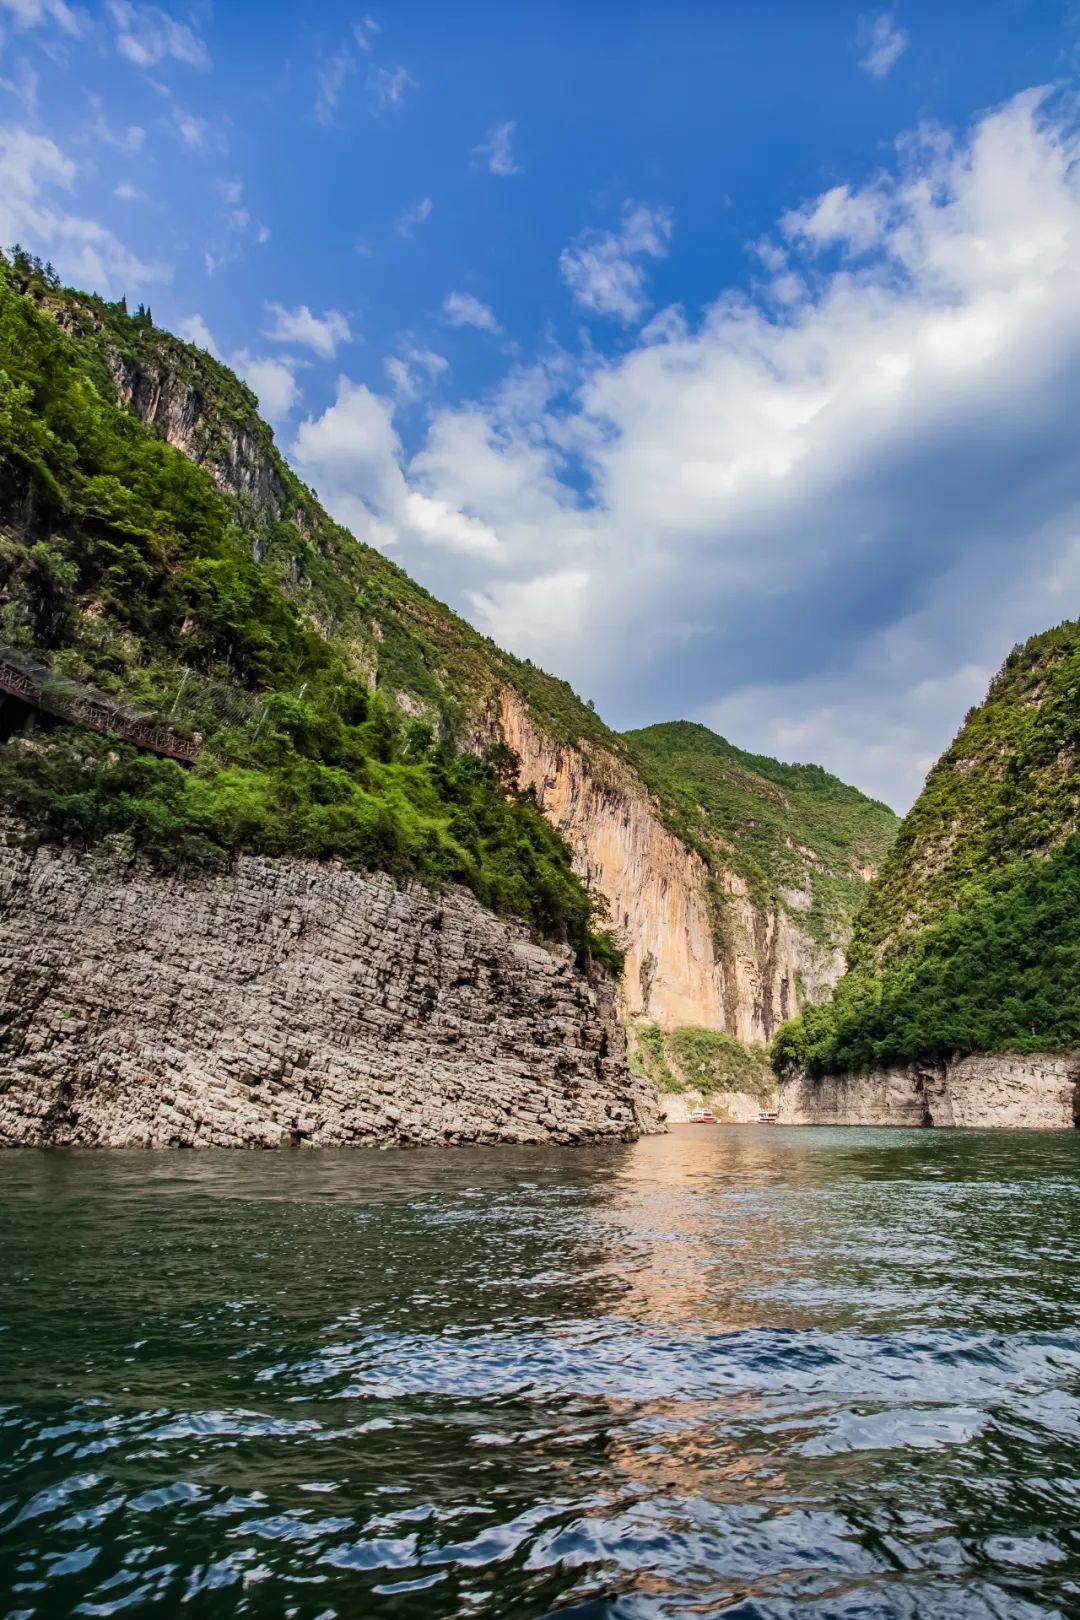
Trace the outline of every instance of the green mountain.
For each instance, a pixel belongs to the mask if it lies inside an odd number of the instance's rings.
[[[615,944],[592,927],[594,903],[571,868],[570,851],[527,794],[514,792],[512,762],[496,747],[484,760],[457,747],[467,722],[502,683],[516,684],[548,724],[569,736],[607,731],[565,686],[499,652],[383,558],[334,523],[281,459],[250,391],[212,358],[154,327],[149,313],[62,288],[49,269],[18,251],[0,262],[0,644],[50,686],[63,714],[80,697],[187,737],[200,752],[194,767],[64,723],[0,747],[0,802],[46,834],[87,842],[119,832],[158,863],[219,861],[240,850],[331,858],[432,883],[464,882],[486,904],[619,965]]]
[[[773,1048],[776,1064],[807,1066],[813,1073],[844,1072],[888,1063],[978,1051],[1067,1049],[1080,1045],[1080,623],[1073,620],[1037,636],[1011,652],[982,705],[970,712],[954,742],[934,767],[858,913],[846,974],[831,1000],[781,1028]]]
[[[751,896],[762,905],[780,900],[797,918],[802,930],[820,947],[844,946],[852,918],[865,893],[867,878],[875,872],[896,834],[900,821],[889,807],[864,795],[816,765],[785,764],[771,758],[743,751],[699,723],[677,721],[625,733],[648,782],[665,801],[667,822],[681,837],[744,878]]]

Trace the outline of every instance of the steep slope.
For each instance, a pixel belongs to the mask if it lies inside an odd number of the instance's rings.
[[[199,645],[200,614],[235,620],[254,639],[254,598],[271,587],[299,636],[312,633],[331,650],[336,673],[323,684],[391,700],[378,722],[399,734],[397,766],[434,749],[444,773],[450,753],[463,748],[484,755],[506,783],[512,774],[571,846],[575,868],[626,956],[626,1010],[665,1022],[723,1028],[746,1040],[768,1038],[781,1020],[824,991],[842,968],[843,908],[820,899],[832,869],[825,860],[809,927],[799,911],[803,900],[760,881],[759,866],[732,841],[693,828],[678,791],[631,740],[617,736],[562,682],[496,648],[376,552],[336,524],[283,460],[249,390],[219,362],[155,327],[148,314],[65,289],[25,255],[3,271],[4,290],[51,318],[69,340],[68,356],[100,400],[114,402],[209,474],[225,505],[233,566],[245,575],[242,592],[202,578],[185,646],[174,639],[165,667],[149,674],[141,652],[132,657],[107,602],[93,637],[84,611],[76,645],[65,644],[65,672],[209,732],[223,708],[236,709],[227,691],[238,675],[259,706],[268,684],[282,693],[310,692],[299,652],[258,664],[268,647],[234,647],[226,634]],[[583,942],[583,916],[569,923],[565,893],[548,919],[534,915],[519,885],[500,896],[477,879],[478,896]],[[593,927],[592,948],[615,963]],[[34,525],[26,511],[16,514],[16,529]],[[90,606],[101,615],[103,594],[96,590]],[[425,875],[419,857],[406,869]],[[8,511],[23,498],[12,489]]]
[[[762,907],[780,901],[828,966],[816,982],[835,976],[831,964],[844,949],[855,913],[900,824],[895,812],[814,765],[786,764],[769,757],[745,752],[700,724],[683,721],[657,725],[626,733],[651,785],[676,812],[672,824],[686,842],[697,842],[745,881],[750,897]]]
[[[931,772],[859,914],[850,951],[850,967],[829,1004],[808,1010],[777,1036],[775,1052],[779,1066],[836,1075],[907,1063],[938,1077],[967,1054],[1070,1052],[1080,1044],[1080,623],[1068,621],[1013,650],[982,705],[970,712],[959,734]]]

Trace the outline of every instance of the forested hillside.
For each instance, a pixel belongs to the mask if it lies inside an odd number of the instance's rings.
[[[593,903],[571,868],[571,853],[526,795],[513,791],[512,764],[496,750],[484,760],[456,747],[466,699],[503,678],[496,653],[385,560],[334,525],[279,457],[251,395],[223,366],[154,328],[150,315],[61,289],[48,269],[18,253],[0,265],[0,643],[45,662],[53,679],[85,683],[133,711],[201,739],[194,769],[63,724],[0,747],[0,800],[47,833],[88,842],[119,831],[159,863],[215,861],[239,850],[327,857],[432,883],[464,882],[486,904],[619,965],[614,943],[591,928]],[[119,404],[126,392],[165,384],[197,391],[200,444],[183,453]],[[404,689],[429,700],[405,712],[392,695]],[[554,709],[573,707],[553,681]],[[529,676],[543,703],[545,682]]]
[[[1013,650],[982,705],[970,712],[958,736],[931,772],[856,920],[848,971],[828,1003],[811,1009],[779,1031],[774,1048],[778,1066],[803,1065],[815,1073],[838,1072],[913,1059],[979,1051],[1059,1049],[1080,1046],[1080,622],[1063,623]]]
[[[895,812],[814,765],[792,765],[741,750],[700,723],[677,721],[625,733],[648,781],[663,797],[673,830],[729,865],[746,880],[751,895],[765,902],[777,897],[798,915],[803,929],[821,946],[845,943],[853,915],[866,891],[866,879],[876,871],[900,826]]]

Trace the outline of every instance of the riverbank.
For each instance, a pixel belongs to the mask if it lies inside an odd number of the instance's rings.
[[[114,852],[83,855],[66,848],[27,849],[12,837],[0,849],[0,1145],[245,1147],[623,1141],[664,1127],[654,1089],[629,1072],[611,977],[578,967],[571,949],[537,943],[520,922],[496,918],[462,888],[441,894],[321,862],[242,857],[229,870],[165,877]]]
[[[861,1074],[827,1075],[816,1079],[801,1071],[784,1079],[779,1088],[779,1123],[793,1125],[922,1126],[1017,1129],[1070,1129],[1080,1121],[1080,1053],[973,1054],[953,1061],[904,1065]]]

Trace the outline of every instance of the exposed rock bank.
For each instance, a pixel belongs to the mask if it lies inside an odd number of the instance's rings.
[[[117,857],[46,848],[29,852],[10,839],[0,849],[0,1143],[123,1146],[236,1146],[575,1142],[632,1138],[662,1127],[655,1090],[629,1073],[610,980],[578,969],[569,950],[537,945],[520,924],[498,920],[461,889],[438,897],[421,888],[312,862],[241,858],[229,872],[166,878]]]
[[[802,1072],[782,1081],[779,1093],[779,1117],[782,1124],[969,1127],[984,1128],[1070,1128],[1080,1119],[1080,1053],[1058,1054],[976,1054],[948,1063],[911,1065],[858,1074],[812,1078]]]

